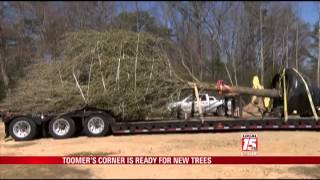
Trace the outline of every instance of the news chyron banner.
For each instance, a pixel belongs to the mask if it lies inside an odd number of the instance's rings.
[[[0,156],[0,164],[107,164],[111,165],[116,164],[130,165],[152,164],[173,165],[173,164],[177,165],[204,164],[202,165],[225,164],[320,164],[320,156]]]
[[[0,164],[111,164],[109,165],[118,164],[139,165],[144,164],[149,165],[153,164],[172,165],[184,165],[201,164],[205,165],[222,164],[320,164],[320,156],[258,156],[258,149],[261,145],[258,140],[258,136],[255,134],[243,134],[241,138],[239,138],[239,151],[241,152],[241,156],[0,156]]]

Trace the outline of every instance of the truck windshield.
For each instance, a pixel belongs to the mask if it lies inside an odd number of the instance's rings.
[[[186,102],[191,102],[192,100],[192,96],[189,96],[186,100]]]

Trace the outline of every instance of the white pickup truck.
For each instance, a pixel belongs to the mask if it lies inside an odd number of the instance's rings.
[[[207,94],[200,93],[199,95],[202,111],[205,114],[203,115],[210,114],[216,114],[220,116],[226,115],[225,114],[225,107],[224,100],[219,100],[214,97],[215,96],[210,96]],[[179,109],[187,113],[191,113],[192,107],[192,95],[187,96],[187,97],[180,101],[171,103],[168,105],[168,109],[171,111],[173,111]],[[194,101],[194,112],[197,113],[198,113],[198,103],[196,99]],[[228,108],[229,110],[231,106],[231,102],[229,100],[228,104]]]

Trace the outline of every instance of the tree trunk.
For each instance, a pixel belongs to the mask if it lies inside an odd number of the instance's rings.
[[[299,44],[299,25],[297,21],[296,39],[296,69],[299,70],[299,63],[298,58]]]
[[[256,89],[248,87],[236,86],[223,87],[222,89],[217,88],[214,84],[200,82],[196,84],[199,89],[206,90],[211,90],[215,91],[222,90],[223,93],[233,93],[247,95],[253,95],[263,97],[268,97],[277,98],[281,97],[281,93],[278,90],[274,89]],[[193,83],[189,83],[189,84],[193,89]]]
[[[319,89],[320,85],[320,22],[319,20],[318,33],[319,33],[318,38],[318,60],[317,75],[317,85]]]
[[[288,38],[289,31],[288,26],[287,24],[286,37],[286,42],[287,40],[286,47],[286,68],[290,67],[289,66],[289,36]]]
[[[9,78],[6,72],[4,64],[4,58],[3,60],[0,54],[0,71],[3,83],[4,83],[5,87],[8,87],[9,83]]]
[[[264,82],[264,64],[263,49],[263,36],[262,32],[263,34],[262,30],[263,32],[262,25],[262,11],[260,7],[260,31],[261,47],[260,51],[261,63],[261,75],[260,80],[261,78],[261,83],[263,86]]]

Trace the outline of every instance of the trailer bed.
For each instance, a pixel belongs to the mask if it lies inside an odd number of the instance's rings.
[[[175,133],[208,132],[221,132],[244,131],[269,130],[320,130],[320,120],[317,120],[313,117],[289,116],[286,122],[283,117],[247,117],[221,116],[191,117],[187,119],[159,118],[154,118],[146,120],[123,122],[116,121],[116,119],[106,112],[101,110],[85,109],[87,110],[80,110],[68,113],[61,116],[47,115],[48,116],[36,115],[17,114],[7,113],[2,113],[8,118],[4,118],[6,138],[10,135],[12,136],[13,131],[9,126],[14,123],[14,119],[21,121],[33,121],[37,126],[42,137],[46,137],[50,134],[52,136],[52,132],[50,133],[50,123],[55,120],[66,118],[70,121],[74,121],[74,131],[81,130],[88,136],[95,136],[97,135],[88,134],[88,129],[86,132],[86,122],[91,118],[99,118],[100,117],[105,120],[106,126],[104,135],[109,134],[121,135],[122,134],[140,134],[163,133]],[[56,138],[67,138],[71,137],[75,134],[74,133],[66,137],[53,137]],[[25,139],[15,137],[15,140],[23,140]],[[34,137],[26,139],[29,140]]]
[[[200,118],[193,118],[185,120],[178,119],[170,120],[156,120],[133,122],[117,122],[112,125],[112,130],[114,134],[129,134],[133,133],[172,132],[188,132],[207,131],[212,132],[248,130],[315,130],[320,130],[320,121],[316,121],[316,119],[312,117],[298,117],[294,116],[288,118],[287,122],[284,121],[284,118],[274,117],[250,117],[244,118],[222,117],[205,117],[201,120]]]

